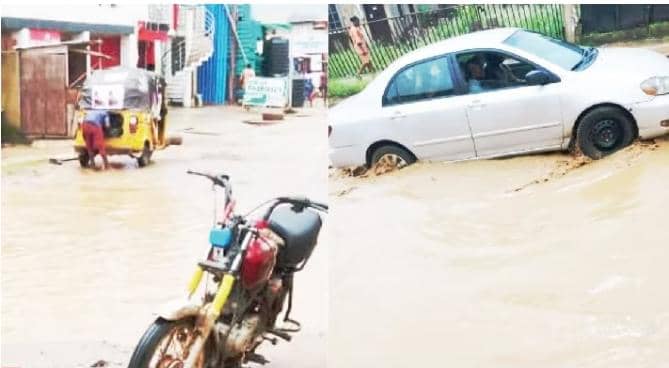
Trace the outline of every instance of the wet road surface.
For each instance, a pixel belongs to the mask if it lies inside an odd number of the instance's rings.
[[[206,254],[208,234],[212,219],[212,186],[203,178],[186,175],[186,169],[228,173],[231,177],[238,210],[243,213],[265,200],[280,195],[304,195],[324,202],[327,197],[325,124],[324,109],[308,111],[309,117],[292,117],[286,122],[270,126],[257,126],[241,123],[248,115],[236,108],[208,107],[199,109],[170,109],[170,131],[183,137],[183,145],[156,152],[150,166],[138,170],[135,161],[126,156],[111,156],[113,169],[105,172],[80,169],[77,160],[60,166],[47,164],[47,157],[71,152],[70,141],[37,142],[33,148],[18,147],[2,149],[2,367],[87,367],[99,360],[105,360],[112,366],[126,366],[135,344],[154,318],[152,314],[163,303],[183,296],[186,284],[198,260]],[[327,319],[327,245],[324,234],[307,268],[296,276],[293,317],[302,322],[303,330],[289,343],[262,347],[259,351],[272,361],[271,367],[323,367],[325,362]],[[327,233],[327,217],[322,234]]]
[[[379,177],[353,178],[330,173],[331,216],[330,289],[329,367],[542,367],[667,367],[669,360],[669,235],[669,140],[661,139],[655,144],[637,144],[604,160],[588,163],[560,153],[470,162],[420,164]]]

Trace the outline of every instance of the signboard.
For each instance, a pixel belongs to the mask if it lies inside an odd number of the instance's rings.
[[[291,54],[295,56],[302,56],[308,54],[323,54],[328,52],[328,35],[327,30],[319,31],[294,29],[290,36],[291,48]]]
[[[247,80],[243,101],[243,105],[249,106],[272,107],[285,107],[288,103],[288,91],[287,78],[273,78],[255,77]]]
[[[124,91],[123,85],[98,85],[92,87],[92,108],[97,109],[122,109],[124,101]]]

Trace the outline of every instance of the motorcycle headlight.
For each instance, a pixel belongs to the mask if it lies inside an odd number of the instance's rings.
[[[648,79],[641,83],[641,87],[642,91],[648,95],[655,96],[660,95],[669,94],[669,76],[656,76]]]

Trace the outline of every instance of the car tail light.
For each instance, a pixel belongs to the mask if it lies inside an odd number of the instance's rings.
[[[328,126],[328,137],[331,135],[332,131],[332,126]]]
[[[134,115],[130,117],[129,122],[129,127],[130,133],[135,133],[137,132],[138,120],[137,116],[134,116]]]

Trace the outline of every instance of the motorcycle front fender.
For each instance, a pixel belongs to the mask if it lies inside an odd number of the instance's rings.
[[[193,316],[198,316],[203,305],[190,300],[178,299],[166,303],[160,307],[157,313],[159,317],[169,321],[174,321]]]

